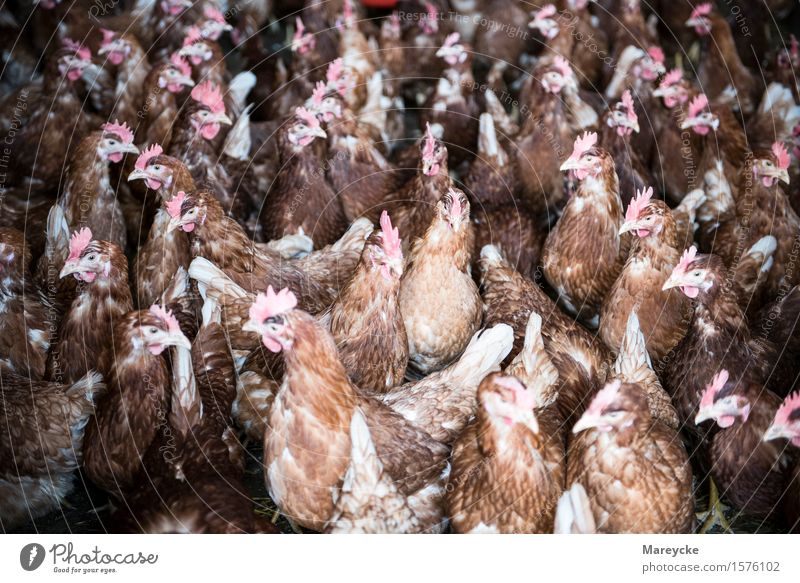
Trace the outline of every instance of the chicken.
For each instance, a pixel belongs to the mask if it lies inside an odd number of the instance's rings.
[[[435,214],[436,203],[449,191],[451,180],[448,172],[448,151],[445,145],[434,136],[432,128],[427,125],[425,135],[419,144],[420,156],[416,173],[397,194],[390,193],[381,208],[388,211],[393,218],[394,223],[404,235],[405,253],[414,244],[417,239],[422,237]]]
[[[561,217],[549,234],[545,243],[542,260],[545,279],[557,291],[559,302],[570,312],[590,321],[596,321],[604,298],[611,288],[622,269],[628,255],[630,236],[619,232],[623,223],[623,214],[614,162],[608,152],[596,146],[598,134],[588,132],[576,139],[572,154],[561,166],[562,171],[573,170],[581,185],[568,202]],[[594,251],[590,255],[585,252],[587,247]]]
[[[695,520],[692,493],[692,474],[687,454],[675,431],[651,416],[645,392],[638,384],[621,383],[617,380],[606,385],[594,398],[589,407],[573,428],[574,437],[569,446],[567,457],[567,485],[581,484],[586,490],[598,532],[613,533],[690,533]]]
[[[619,179],[619,190],[621,199],[626,206],[633,197],[634,193],[644,189],[653,182],[648,169],[642,160],[640,151],[632,147],[632,133],[639,133],[639,123],[632,95],[628,89],[622,94],[622,100],[611,110],[606,113],[601,136],[601,146],[608,151],[615,163],[615,170]]]
[[[705,387],[694,422],[698,425],[710,420],[714,422],[710,437],[711,474],[723,500],[727,501],[740,512],[761,519],[780,515],[780,501],[784,495],[787,479],[787,460],[779,445],[762,439],[780,405],[780,398],[744,377],[737,380],[731,378],[727,370],[721,369]]]
[[[310,315],[295,308],[297,301],[291,292],[284,290],[277,294],[269,292],[256,298],[246,329],[260,334],[265,345],[272,352],[284,351],[286,374],[272,408],[264,439],[264,463],[265,477],[270,496],[284,513],[299,525],[318,530],[324,528],[331,517],[350,461],[350,424],[356,409],[362,409],[380,459],[399,492],[408,497],[408,504],[419,520],[422,529],[440,529],[442,520],[440,500],[449,468],[447,462],[448,448],[375,399],[359,395],[338,358],[333,340]]]
[[[568,149],[573,135],[569,118],[570,109],[565,102],[564,92],[567,85],[574,82],[574,75],[568,62],[560,56],[552,60],[543,62],[534,70],[528,97],[524,103],[526,115],[519,134],[515,140],[518,145],[515,156],[518,176],[522,187],[522,198],[526,201],[534,216],[541,216],[543,220],[552,225],[560,213],[566,199],[564,180],[559,169]]]
[[[546,225],[541,223],[529,210],[527,204],[520,199],[516,168],[496,132],[494,119],[490,112],[482,113],[479,120],[478,151],[464,179],[464,191],[470,198],[475,235],[473,263],[476,263],[481,248],[489,243],[500,247],[518,271],[530,277],[534,277],[538,267],[542,245],[546,236]]]
[[[453,447],[453,465],[445,499],[445,507],[455,533],[546,533],[552,531],[557,500],[563,489],[565,467],[564,444],[558,437],[559,418],[540,410],[536,394],[514,377],[495,373],[484,378],[478,390],[479,406],[476,419],[464,432]]]
[[[146,95],[146,80],[151,67],[148,62],[148,57],[136,37],[132,34],[127,33],[119,34],[109,29],[100,29],[103,37],[98,50],[98,56],[105,58],[107,62],[116,67],[115,84],[113,91],[113,101],[110,105],[109,118],[119,119],[122,123],[138,130],[137,126],[140,120],[139,110]]]
[[[60,325],[56,342],[49,352],[47,366],[47,378],[62,383],[74,383],[91,369],[97,370],[107,379],[115,358],[114,347],[109,345],[108,339],[114,337],[113,330],[117,321],[132,309],[132,300],[128,280],[128,269],[127,260],[118,245],[107,241],[95,240],[90,230],[85,227],[73,234],[70,243],[70,253],[60,273],[61,278],[71,275],[79,282],[75,297]]]
[[[106,390],[101,376],[93,371],[71,384],[32,380],[11,371],[0,363],[0,380],[3,390],[3,398],[0,402],[0,416],[3,420],[2,433],[4,437],[0,442],[0,493],[4,502],[0,507],[0,529],[8,532],[59,508],[73,489],[75,470],[81,467],[85,426],[93,414],[96,400]]]
[[[90,227],[97,238],[115,243],[124,251],[127,240],[127,231],[124,217],[110,178],[109,164],[121,162],[126,154],[139,154],[139,150],[133,143],[134,136],[127,124],[105,123],[101,131],[93,132],[83,139],[76,149],[69,166],[61,204],[65,210],[65,215],[70,227],[76,230],[85,227]]]
[[[366,218],[355,221],[339,241],[299,259],[286,261],[276,250],[254,244],[238,223],[224,214],[217,199],[209,191],[199,190],[190,194],[180,192],[167,203],[167,211],[170,217],[169,230],[173,232],[179,229],[189,234],[192,254],[216,264],[239,285],[250,291],[289,285],[297,294],[304,309],[316,314],[328,308],[353,273],[361,255],[366,239],[373,227]]]
[[[22,233],[12,228],[0,228],[0,328],[7,331],[0,342],[0,364],[10,372],[36,380],[43,379],[51,337],[48,319],[52,310],[50,304],[40,296],[31,281],[30,266],[30,250]]]
[[[144,136],[143,143],[154,144],[160,144],[164,147],[169,148],[174,122],[178,115],[178,109],[180,104],[179,97],[188,87],[194,87],[194,82],[191,75],[191,68],[187,61],[175,53],[168,61],[155,65],[150,71],[144,81],[144,101],[141,105],[141,110],[137,114],[143,131],[139,134]]]
[[[516,272],[493,245],[482,248],[480,265],[482,298],[484,302],[484,327],[506,322],[514,328],[515,346],[514,357],[522,348],[531,312],[540,315],[543,321],[541,333],[547,353],[558,371],[560,383],[556,405],[564,420],[576,419],[588,404],[587,398],[596,390],[596,383],[604,380],[611,359],[602,343],[585,329],[563,313],[536,283]]]
[[[336,343],[340,358],[353,384],[366,392],[382,393],[402,383],[409,355],[409,345],[400,304],[400,282],[404,268],[404,262],[398,228],[393,228],[388,214],[384,211],[381,220],[381,230],[372,234],[364,246],[360,260],[350,281],[346,283],[328,312],[322,316],[329,324],[330,331]]]
[[[798,408],[800,404],[798,393],[794,393],[785,399],[776,413],[772,422],[763,437],[764,441],[783,440],[789,440],[789,448],[793,447],[796,454],[796,448],[800,447],[800,433]],[[792,533],[797,533],[800,528],[800,465],[795,458],[793,465],[791,479],[782,503],[786,523]]]
[[[734,35],[728,23],[712,6],[710,2],[696,5],[685,26],[693,28],[700,41],[700,57],[697,74],[699,83],[710,99],[714,99],[724,93],[730,92],[735,103],[746,114],[752,111],[755,105],[756,79],[742,61],[737,51]]]
[[[3,106],[4,113],[0,123],[3,134],[11,139],[10,129],[14,129],[13,140],[15,144],[14,164],[6,170],[5,184],[56,186],[66,161],[70,159],[70,151],[90,130],[90,117],[83,109],[78,84],[81,79],[90,79],[99,69],[92,63],[90,50],[70,40],[48,57],[39,86],[27,86],[15,94],[9,95]],[[34,101],[53,105],[47,108],[27,106]]]
[[[637,191],[637,195],[628,206],[620,233],[633,233],[635,237],[631,251],[622,271],[605,298],[601,308],[598,334],[612,351],[617,349],[621,344],[629,314],[634,310],[639,314],[641,328],[646,340],[648,353],[653,360],[659,361],[667,355],[683,337],[687,329],[691,308],[688,298],[676,290],[661,290],[680,258],[677,236],[676,222],[670,209],[661,201],[652,199],[653,190],[650,186],[647,190]]]
[[[409,368],[415,373],[424,375],[442,368],[454,360],[461,353],[480,324],[482,305],[478,290],[470,274],[471,255],[473,246],[473,226],[470,220],[470,205],[464,193],[452,188],[436,205],[436,213],[423,238],[414,243],[409,260],[409,266],[401,281],[400,304],[409,344]]]
[[[191,343],[182,333],[175,317],[155,304],[149,310],[131,311],[122,316],[115,322],[113,340],[116,360],[107,378],[108,391],[99,402],[95,414],[86,430],[84,454],[85,473],[95,484],[117,498],[124,499],[128,491],[135,488],[137,477],[145,468],[143,461],[169,415],[170,380],[166,362],[161,355],[168,346],[181,346],[191,349]]]
[[[188,241],[178,233],[168,229],[170,216],[162,204],[173,199],[176,193],[183,191],[194,191],[195,183],[186,165],[180,160],[163,154],[163,149],[157,144],[153,144],[142,152],[137,159],[134,170],[128,176],[128,181],[143,180],[148,188],[155,190],[157,199],[162,203],[158,207],[147,235],[146,241],[142,243],[134,260],[136,304],[142,306],[152,305],[158,299],[166,288],[172,276],[179,267],[187,268],[191,256]]]
[[[319,146],[325,142],[315,142],[315,138],[327,136],[315,114],[302,107],[296,110],[294,119],[278,131],[278,144],[280,155],[280,164],[277,176],[268,194],[260,219],[267,239],[278,239],[287,234],[302,232],[309,235],[314,241],[315,247],[321,247],[335,242],[342,234],[347,226],[342,206],[320,168],[325,168],[324,157]]]
[[[113,518],[119,530],[137,532],[247,533],[254,532],[276,532],[275,526],[254,515],[251,501],[242,482],[241,447],[232,432],[229,422],[233,391],[234,370],[224,333],[215,316],[210,314],[190,349],[180,343],[174,348],[173,373],[168,422],[163,424],[143,462],[151,482],[126,497],[126,504],[116,512]]]

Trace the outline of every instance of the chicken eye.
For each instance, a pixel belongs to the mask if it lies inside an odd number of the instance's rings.
[[[113,139],[109,139],[108,142],[112,146],[117,144],[117,141]]]
[[[159,164],[158,166],[157,164],[152,166],[153,170],[158,171],[160,171],[161,168]]]
[[[89,261],[93,261],[96,260],[97,257],[95,253],[92,253],[88,255],[87,258]]]
[[[152,327],[152,326],[148,328],[148,333],[152,335],[155,335],[157,332],[158,331],[156,327]]]
[[[701,275],[701,271],[696,271],[691,274],[695,277],[700,277]]]

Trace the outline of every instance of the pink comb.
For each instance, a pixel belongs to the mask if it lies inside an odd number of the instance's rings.
[[[326,73],[326,78],[329,83],[336,83],[340,78],[343,72],[343,58],[338,58],[331,62]]]
[[[695,259],[697,252],[697,248],[693,245],[688,249],[684,251],[679,262],[673,270],[673,273],[683,274],[687,273],[688,269],[691,264]]]
[[[564,78],[570,78],[572,75],[572,69],[570,65],[568,60],[561,56],[556,56],[554,60],[554,66],[558,71]]]
[[[658,63],[664,63],[665,57],[663,50],[658,46],[653,46],[648,49],[648,54],[652,60]]]
[[[153,304],[149,310],[150,313],[162,321],[167,327],[168,333],[181,333],[180,324],[171,311],[168,311],[157,304]]]
[[[438,31],[438,10],[436,6],[430,2],[426,2],[426,17],[421,20],[420,24],[422,29],[425,34],[431,34]]]
[[[713,404],[715,395],[722,389],[729,379],[729,374],[727,370],[723,369],[713,377],[711,382],[707,385],[701,398],[700,407],[706,407]]]
[[[169,215],[173,218],[179,218],[181,215],[181,209],[186,196],[186,193],[183,191],[179,191],[173,198],[166,203],[166,208]]]
[[[64,38],[62,41],[63,46],[75,52],[78,58],[85,61],[89,61],[91,58],[91,52],[88,48],[83,46],[79,43],[69,38]]]
[[[322,103],[324,99],[327,92],[327,88],[326,84],[322,81],[318,81],[312,94],[312,103],[315,107],[319,107]]]
[[[226,23],[224,15],[216,8],[212,6],[207,6],[204,11],[205,17],[209,19],[217,22],[222,24]]]
[[[618,395],[621,385],[621,381],[617,379],[605,385],[595,396],[586,412],[587,413],[594,416],[600,416],[605,408],[612,404]]]
[[[194,100],[206,106],[214,113],[225,112],[225,107],[220,89],[214,85],[212,81],[205,81],[204,83],[197,85],[192,89],[191,96]]]
[[[178,69],[183,76],[189,76],[191,73],[191,68],[187,61],[175,51],[170,58],[170,63],[177,69]]]
[[[300,17],[296,17],[295,25],[297,26],[292,41],[292,50],[301,53],[299,54],[304,54],[315,47],[316,41],[315,37],[311,33],[305,34],[305,27]]]
[[[441,48],[447,48],[455,46],[458,42],[460,38],[460,34],[457,32],[453,32],[447,36]]]
[[[637,191],[637,194],[635,198],[631,200],[626,211],[625,218],[626,221],[634,221],[639,218],[642,212],[652,198],[653,190],[652,186],[642,191]]]
[[[694,98],[691,102],[689,106],[689,112],[688,114],[690,118],[696,117],[702,110],[706,108],[708,104],[708,100],[706,94],[700,94]]]
[[[623,93],[621,102],[622,106],[626,109],[626,113],[629,120],[634,121],[638,121],[638,117],[635,112],[634,104],[630,90],[627,90]]]
[[[85,248],[88,246],[92,239],[92,232],[87,226],[78,231],[74,232],[71,237],[69,245],[69,250],[70,252],[67,261],[72,261],[78,259]]]
[[[380,224],[382,232],[382,247],[386,256],[392,258],[402,258],[401,241],[399,234],[399,228],[393,227],[387,211],[385,209],[380,216]]]
[[[145,169],[150,159],[151,159],[162,154],[163,150],[159,144],[153,144],[145,149],[138,157],[135,163],[135,168],[141,170]]]
[[[541,20],[549,17],[555,15],[556,11],[556,7],[552,4],[548,4],[535,13],[534,18],[536,20]]]
[[[785,399],[777,411],[774,420],[773,424],[786,425],[790,423],[789,417],[793,411],[800,407],[800,391],[796,391],[785,398]]]
[[[131,144],[134,137],[133,133],[127,123],[118,124],[120,123],[116,119],[114,123],[105,123],[100,127],[106,132],[113,133],[119,136],[125,144]]]
[[[318,127],[320,123],[315,114],[310,111],[304,107],[297,107],[295,110],[295,115],[303,121],[310,127]]]
[[[783,143],[778,141],[773,144],[771,149],[777,161],[777,164],[780,169],[788,169],[790,161],[789,155],[787,149]]]
[[[682,70],[677,68],[668,72],[663,79],[659,87],[663,89],[667,88],[681,81],[683,74]]]
[[[286,287],[276,294],[271,286],[268,286],[266,294],[262,293],[258,294],[255,301],[250,308],[249,313],[250,319],[259,322],[263,322],[268,318],[280,314],[285,313],[295,308],[297,304],[297,300],[294,294]]]
[[[700,16],[705,16],[709,15],[712,9],[711,3],[702,3],[704,4],[697,5],[691,14],[690,18],[694,19]]]
[[[100,31],[104,39],[101,42],[101,46],[104,46],[112,42],[116,36],[115,32],[101,27]]]
[[[572,153],[569,159],[579,159],[587,152],[592,149],[597,142],[598,137],[596,132],[586,132],[575,140]]]
[[[189,46],[195,43],[203,40],[202,35],[200,29],[196,26],[191,26],[187,31],[186,35],[183,42],[183,46]]]

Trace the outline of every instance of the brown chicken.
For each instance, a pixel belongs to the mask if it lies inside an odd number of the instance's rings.
[[[800,446],[800,397],[800,393],[794,393],[785,399],[776,413],[771,425],[766,432],[763,439],[767,441],[780,440],[788,440],[790,445],[786,446],[795,449],[789,454],[794,456],[791,469],[791,481],[781,502],[786,522],[791,532],[796,534],[800,529],[800,464],[797,459],[797,450]]]
[[[739,512],[761,519],[781,516],[779,503],[783,496],[790,476],[786,469],[791,466],[782,448],[777,444],[763,439],[781,403],[780,398],[770,391],[744,377],[737,379],[730,378],[727,370],[723,369],[713,377],[704,390],[694,422],[698,425],[710,420],[714,421],[710,439],[711,473],[721,498],[729,503]],[[723,521],[723,526],[731,528]]]
[[[576,139],[572,154],[561,166],[562,171],[573,170],[581,185],[568,202],[561,217],[546,239],[542,260],[545,278],[558,294],[560,303],[572,313],[596,324],[603,299],[610,290],[621,270],[628,255],[630,236],[619,232],[623,223],[623,212],[613,160],[608,152],[596,146],[597,133],[587,133]]]
[[[156,302],[166,288],[172,276],[179,267],[187,268],[191,257],[188,241],[180,233],[168,230],[170,215],[164,207],[165,203],[173,199],[178,192],[194,192],[195,184],[187,167],[179,159],[164,155],[161,146],[153,144],[142,152],[137,159],[134,170],[128,176],[128,181],[143,180],[148,188],[156,191],[155,195],[158,203],[146,240],[142,243],[134,260],[136,302],[138,306],[146,306]]]
[[[154,66],[148,74],[144,82],[145,91],[143,104],[140,105],[141,109],[140,122],[143,126],[140,135],[144,136],[143,143],[156,144],[169,148],[174,122],[178,115],[180,95],[189,87],[194,87],[194,82],[191,76],[191,69],[187,61],[175,53],[168,61]]]
[[[122,249],[126,249],[127,233],[125,219],[110,177],[110,163],[121,163],[125,154],[139,154],[139,150],[133,143],[134,136],[128,125],[115,122],[103,124],[102,131],[93,132],[83,139],[76,149],[69,166],[63,192],[62,203],[69,226],[76,230],[85,227],[91,228],[95,237],[115,243]]]
[[[289,285],[299,297],[302,307],[315,314],[328,308],[352,275],[360,258],[366,238],[373,228],[368,220],[360,219],[353,223],[339,241],[299,259],[285,260],[280,253],[273,249],[255,244],[236,221],[226,216],[216,198],[209,191],[199,190],[191,194],[179,193],[166,204],[170,217],[169,230],[189,233],[192,255],[204,258],[215,264],[237,283],[249,291]]]
[[[58,382],[74,383],[91,369],[97,370],[107,378],[112,369],[115,356],[114,347],[109,344],[109,339],[114,337],[113,330],[119,320],[132,309],[132,300],[128,280],[128,269],[127,260],[122,251],[116,244],[100,240],[94,240],[91,231],[86,227],[72,235],[70,243],[70,254],[60,273],[61,278],[72,275],[79,281],[76,295],[60,325],[57,342],[48,355],[47,378]]]
[[[286,374],[272,408],[264,440],[264,465],[266,482],[270,495],[282,512],[300,525],[320,530],[330,521],[350,460],[350,426],[353,414],[360,408],[366,419],[381,461],[402,494],[408,496],[409,504],[424,529],[441,528],[440,499],[446,477],[448,448],[375,399],[361,396],[351,383],[338,357],[333,339],[309,314],[295,309],[296,300],[288,289],[276,294],[269,291],[267,295],[259,294],[245,329],[259,333],[266,347],[273,352],[284,351]]]
[[[500,247],[517,270],[531,278],[535,277],[543,244],[547,233],[546,225],[537,219],[518,195],[519,185],[514,164],[497,134],[491,112],[482,113],[479,120],[478,151],[464,179],[464,190],[470,198],[475,235],[473,263],[476,267],[480,250],[488,243]]]
[[[33,284],[30,269],[31,258],[29,248],[22,233],[16,229],[0,228],[0,329],[7,331],[0,340],[0,364],[12,372],[36,380],[43,379],[45,372],[45,366],[51,339],[49,322],[52,310],[51,304],[38,294]]]
[[[436,205],[436,213],[423,238],[414,243],[409,260],[409,266],[402,279],[400,291],[400,307],[409,341],[409,367],[413,372],[424,375],[442,368],[459,356],[480,324],[482,304],[478,290],[470,274],[471,256],[473,245],[473,226],[470,220],[470,205],[462,191],[451,189]]]
[[[124,499],[126,492],[135,487],[136,478],[145,468],[143,460],[159,434],[160,428],[169,418],[170,381],[166,360],[160,355],[168,346],[181,346],[191,349],[191,343],[182,333],[176,318],[155,304],[148,310],[129,312],[115,322],[113,351],[117,359],[107,379],[108,391],[98,404],[95,415],[87,428],[84,452],[84,463],[86,474],[95,484],[116,497]]]
[[[588,496],[599,533],[687,533],[692,531],[695,518],[692,491],[692,475],[688,457],[676,431],[651,416],[645,392],[639,385],[612,381],[597,394],[589,407],[573,428],[575,436],[568,449],[567,485],[582,484]]]
[[[404,268],[404,262],[398,228],[393,228],[388,214],[384,211],[381,220],[381,230],[373,233],[364,246],[360,260],[350,281],[346,283],[328,312],[321,317],[329,323],[330,332],[336,343],[340,358],[354,385],[365,391],[382,393],[402,383],[409,355],[409,345],[402,313],[400,307],[400,283]]]
[[[278,144],[280,155],[280,168],[269,192],[260,219],[267,239],[278,239],[287,234],[304,233],[311,237],[317,248],[334,243],[348,227],[342,206],[320,168],[325,168],[324,140],[315,142],[315,138],[327,138],[315,114],[302,107],[296,110],[295,117],[278,131]]]
[[[4,396],[0,403],[0,414],[3,438],[0,442],[0,491],[4,503],[0,506],[0,530],[7,532],[59,508],[73,489],[74,476],[82,461],[84,430],[94,411],[96,399],[106,390],[101,375],[91,372],[71,385],[35,380],[16,374],[0,363],[0,379]]]
[[[478,389],[479,406],[476,420],[468,426],[454,446],[452,468],[445,499],[445,507],[454,531],[460,533],[547,533],[552,531],[557,501],[563,489],[565,465],[564,445],[559,436],[559,419],[550,412],[541,410],[536,394],[514,377],[495,373],[485,377]]]
[[[691,309],[690,300],[676,290],[661,290],[680,258],[677,236],[676,222],[669,208],[661,201],[651,199],[653,192],[651,187],[639,192],[628,206],[620,233],[633,233],[635,237],[630,254],[619,276],[611,288],[602,304],[598,333],[609,348],[614,351],[620,346],[631,310],[636,310],[647,345],[647,350],[653,360],[659,361],[670,352],[683,337],[687,328]]]
[[[565,422],[578,417],[588,404],[587,398],[596,390],[596,384],[604,379],[611,359],[601,341],[587,332],[587,330],[565,315],[536,283],[520,274],[512,268],[495,247],[487,245],[481,252],[481,290],[484,303],[484,326],[491,326],[498,323],[507,323],[514,329],[515,347],[514,356],[522,349],[527,326],[532,312],[540,315],[543,321],[542,332],[546,351],[558,371],[561,385],[558,392],[557,407]]]

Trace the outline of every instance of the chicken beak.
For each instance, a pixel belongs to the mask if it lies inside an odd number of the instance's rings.
[[[560,171],[564,171],[575,170],[579,168],[579,160],[574,159],[569,157],[560,167]]]
[[[654,90],[653,89],[652,95],[655,97],[664,97],[665,93],[665,90],[660,87],[659,87]]]
[[[585,413],[577,422],[574,426],[572,430],[572,434],[577,434],[585,430],[590,429],[602,424],[602,419],[596,416]]]
[[[701,25],[703,23],[698,19],[694,18],[690,18],[685,22],[685,26],[688,27],[696,27]]]
[[[710,419],[713,419],[714,417],[713,411],[711,407],[707,407],[699,410],[696,416],[694,421],[696,425],[698,425]]]
[[[640,129],[638,122],[639,121],[632,121],[629,125],[630,128],[637,133],[639,133]]]
[[[77,261],[69,261],[64,264],[62,269],[59,274],[59,278],[62,279],[66,276],[76,273],[80,273],[79,264]]]
[[[777,177],[778,179],[788,185],[790,182],[789,174],[787,169],[781,169],[778,174]]]
[[[176,217],[172,217],[169,222],[167,228],[167,232],[170,233],[177,229],[179,229],[182,225],[182,217],[178,216]]]
[[[314,128],[313,133],[314,136],[321,138],[327,138],[327,135],[325,131],[322,127],[316,127],[318,128]]]
[[[221,113],[216,115],[215,121],[218,123],[228,125],[232,125],[232,120],[225,113]]]
[[[181,75],[171,80],[175,83],[189,87],[194,87],[195,83],[190,77]]]
[[[247,332],[251,332],[256,334],[260,336],[261,334],[260,326],[255,320],[249,319],[242,327],[242,331]]]
[[[162,343],[163,346],[174,346],[187,349],[191,349],[192,345],[188,338],[181,332],[171,332],[165,338]]]
[[[144,170],[140,169],[134,169],[129,175],[127,181],[129,182],[137,180],[145,180],[150,177]]]
[[[679,287],[681,284],[680,278],[672,274],[662,286],[662,292],[672,288]]]
[[[688,117],[681,123],[680,128],[682,130],[688,129],[696,125],[697,125],[697,120],[694,118],[688,118]]]
[[[621,227],[618,233],[620,235],[634,230],[638,228],[638,225],[636,221],[626,221]]]
[[[777,424],[772,424],[765,433],[763,437],[763,442],[768,442],[777,439],[785,438],[786,439],[790,439],[794,438],[794,433],[787,427],[783,425]]]
[[[134,154],[138,155],[140,153],[138,148],[134,144],[122,144],[121,147],[117,148],[117,152],[122,153]],[[130,176],[129,179],[130,181]]]

